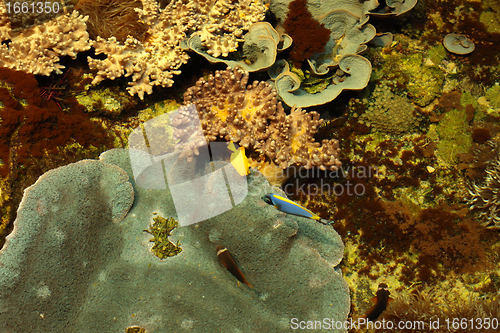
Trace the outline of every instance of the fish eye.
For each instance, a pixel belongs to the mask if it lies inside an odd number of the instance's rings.
[[[273,203],[271,199],[269,194],[267,194],[261,198],[263,201],[270,205],[273,205]]]

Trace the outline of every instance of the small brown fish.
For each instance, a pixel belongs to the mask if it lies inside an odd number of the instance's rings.
[[[247,287],[253,288],[253,285],[247,281],[244,275],[241,271],[237,266],[229,251],[223,246],[219,245],[216,247],[217,255],[220,260],[227,270],[241,282],[249,286]]]
[[[375,321],[383,312],[387,308],[388,303],[393,300],[389,297],[390,293],[388,287],[385,283],[380,283],[377,290],[375,300],[375,305],[370,309],[368,311],[365,316],[367,320],[371,321]]]

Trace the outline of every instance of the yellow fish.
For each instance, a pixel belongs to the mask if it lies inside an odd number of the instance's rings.
[[[245,154],[245,150],[244,147],[239,147],[239,149],[236,149],[233,142],[229,142],[228,149],[234,153],[231,154],[230,161],[231,163],[236,170],[241,176],[245,176],[249,174],[249,163],[247,158]]]

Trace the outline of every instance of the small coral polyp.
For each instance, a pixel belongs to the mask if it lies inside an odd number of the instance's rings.
[[[270,164],[285,169],[294,164],[302,165],[308,168],[317,167],[323,170],[336,170],[341,164],[338,158],[340,150],[338,140],[334,139],[315,142],[314,137],[323,121],[317,112],[308,112],[294,107],[287,115],[281,104],[276,101],[277,93],[268,83],[255,81],[247,86],[249,74],[236,67],[233,71],[229,68],[224,71],[216,71],[215,75],[210,75],[207,80],[201,78],[194,87],[189,88],[184,95],[185,104],[195,104],[197,108],[205,136],[210,141],[214,141],[220,138],[229,141],[233,141],[250,150],[250,157],[254,159],[254,166],[261,168]]]

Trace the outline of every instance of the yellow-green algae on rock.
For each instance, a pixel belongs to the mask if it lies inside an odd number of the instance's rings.
[[[432,124],[427,134],[429,138],[439,140],[436,153],[439,159],[448,165],[456,164],[458,160],[456,155],[460,153],[466,153],[470,148],[472,144],[472,138],[470,133],[468,130],[469,126],[467,122],[465,110],[457,110],[455,109],[445,114],[444,116],[437,125]]]
[[[422,51],[416,50],[409,55],[400,53],[395,46],[386,50],[389,52],[380,52],[379,55],[383,61],[383,65],[377,69],[375,69],[371,79],[381,79],[394,80],[406,87],[407,92],[413,96],[415,104],[422,106],[426,106],[435,98],[441,94],[442,87],[444,80],[444,74],[438,66],[439,64],[433,62],[439,60],[442,56],[441,50],[432,48],[426,56],[431,58],[432,62],[427,62]],[[413,42],[409,42],[408,47],[411,47]],[[406,41],[399,41],[399,43],[406,43]]]
[[[152,248],[152,252],[161,259],[174,256],[179,254],[183,250],[180,246],[180,240],[177,240],[176,245],[168,239],[174,229],[178,227],[178,221],[171,217],[167,219],[167,218],[160,216],[155,216],[153,219],[153,223],[148,230],[144,230],[145,232],[150,233],[154,237],[149,241],[154,243]]]

